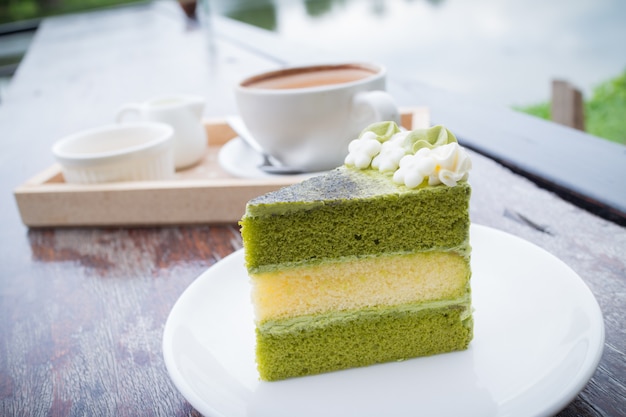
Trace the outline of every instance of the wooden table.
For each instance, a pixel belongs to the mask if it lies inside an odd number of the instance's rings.
[[[236,224],[213,224],[135,228],[27,228],[22,224],[12,193],[16,186],[53,163],[50,147],[61,136],[80,129],[110,122],[120,104],[171,92],[203,94],[208,100],[206,115],[218,117],[236,113],[231,84],[250,73],[321,56],[298,48],[269,34],[216,18],[209,48],[205,32],[185,22],[175,3],[157,2],[144,5],[44,20],[0,107],[0,144],[2,244],[0,267],[0,415],[14,416],[119,415],[199,415],[173,386],[165,368],[161,348],[163,327],[169,312],[179,296],[197,276],[242,245]],[[471,180],[474,188],[471,212],[473,222],[503,230],[541,246],[571,266],[589,286],[604,313],[607,343],[599,366],[588,385],[558,416],[626,416],[625,304],[626,284],[626,229],[578,207],[477,152],[472,152],[474,167]],[[433,105],[433,117],[444,114],[440,103],[429,102],[423,86],[392,81],[390,88],[401,105]]]

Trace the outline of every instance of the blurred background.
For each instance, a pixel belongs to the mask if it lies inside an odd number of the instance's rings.
[[[626,1],[620,0],[277,0],[199,0],[198,11],[205,10],[274,32],[297,44],[318,49],[345,60],[373,60],[385,64],[395,77],[415,80],[451,91],[467,94],[481,101],[507,106],[544,118],[550,119],[551,81],[557,79],[567,81],[582,92],[584,102],[585,128],[589,133],[626,145]],[[6,88],[42,17],[142,2],[123,0],[0,0],[0,89]]]

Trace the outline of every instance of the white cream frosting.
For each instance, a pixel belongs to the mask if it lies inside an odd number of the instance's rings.
[[[429,130],[417,131],[412,132],[387,129],[387,134],[379,135],[367,129],[358,137],[349,144],[349,153],[345,160],[345,164],[360,169],[372,168],[392,176],[395,183],[403,184],[409,188],[416,188],[427,180],[428,185],[436,185],[443,184],[451,187],[456,185],[458,181],[467,180],[472,165],[468,154],[456,141],[455,137],[446,129],[441,126],[437,126]]]
[[[399,167],[393,175],[393,181],[400,184],[403,184],[410,188],[414,188],[420,185],[426,179],[428,179],[428,184],[433,185],[444,184],[451,187],[456,185],[458,181],[467,179],[471,165],[471,161],[465,151],[455,142],[449,144],[433,148],[434,149],[422,148],[413,155],[406,155],[400,160]]]
[[[394,134],[387,142],[383,142],[379,154],[374,157],[371,164],[373,168],[377,169],[381,172],[388,173],[394,173],[398,169],[400,161],[407,153],[402,145],[409,132],[405,131]]]
[[[365,132],[359,139],[351,141],[349,145],[349,152],[345,160],[345,164],[354,166],[360,169],[365,169],[370,166],[374,157],[379,154],[382,146],[378,140],[376,134],[372,132]]]

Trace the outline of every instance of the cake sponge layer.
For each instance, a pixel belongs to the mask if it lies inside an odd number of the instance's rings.
[[[415,357],[466,349],[472,337],[473,324],[468,305],[461,304],[437,308],[413,310],[409,308],[377,309],[367,310],[340,320],[334,320],[324,315],[311,319],[319,321],[318,325],[289,327],[284,331],[272,331],[264,326],[256,328],[257,346],[257,364],[261,379],[270,381],[392,361],[397,361]]]
[[[419,302],[459,298],[469,290],[470,267],[468,258],[453,252],[425,252],[420,253],[362,258],[352,257],[330,262],[256,274],[252,274],[252,298],[257,322],[323,313],[331,311],[344,311],[379,306],[391,306]]]
[[[313,263],[335,258],[386,253],[403,253],[427,250],[460,248],[469,241],[469,199],[471,191],[469,184],[461,183],[454,187],[428,187],[412,191],[392,183],[391,179],[349,169],[337,169],[326,174],[257,198],[248,203],[245,214],[240,223],[245,252],[246,266],[250,272],[259,272],[285,266],[291,263]],[[380,189],[385,195],[375,193]]]

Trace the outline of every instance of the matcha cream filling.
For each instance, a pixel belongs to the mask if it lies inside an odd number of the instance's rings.
[[[418,253],[441,252],[446,252],[455,253],[466,259],[469,262],[471,254],[471,247],[469,243],[469,235],[460,245],[453,247],[445,247],[447,248],[435,247],[429,248],[425,250],[417,250],[410,252],[393,252],[374,254],[354,255],[344,256],[336,258],[321,258],[305,259],[293,262],[285,262],[278,264],[267,264],[256,267],[249,267],[248,272],[253,275],[271,272],[278,270],[285,270],[294,269],[316,265],[320,265],[336,263],[352,262],[364,259],[380,257],[391,257]]]
[[[418,314],[429,310],[462,309],[461,320],[464,321],[471,317],[472,312],[471,305],[471,295],[469,291],[459,298],[448,300],[440,300],[416,304],[412,303],[394,306],[379,306],[356,310],[343,311],[339,311],[315,315],[300,316],[286,319],[276,320],[268,320],[261,323],[257,323],[258,330],[262,333],[277,335],[310,330],[317,329],[332,325],[346,323],[356,320],[377,319],[382,315],[391,317],[395,315],[410,314]]]

